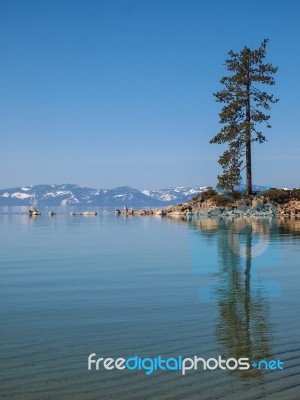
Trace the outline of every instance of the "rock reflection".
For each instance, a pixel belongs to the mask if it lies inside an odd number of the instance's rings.
[[[282,218],[278,219],[278,225],[280,233],[286,233],[294,235],[299,235],[300,233],[300,219],[289,219]]]
[[[34,222],[38,220],[39,218],[39,216],[35,215],[29,215],[29,220],[30,222]]]

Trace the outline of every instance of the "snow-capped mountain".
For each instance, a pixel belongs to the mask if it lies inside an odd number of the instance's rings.
[[[24,205],[37,204],[58,205],[62,205],[62,206],[70,204],[74,205],[82,203],[86,203],[96,198],[104,193],[105,189],[95,189],[69,184],[62,184],[58,185],[38,185],[0,190],[0,205]]]
[[[200,193],[204,191],[208,187],[204,186],[205,187],[194,187],[190,188],[184,187],[179,187],[162,189],[150,191],[151,190],[143,190],[142,193],[155,199],[166,202],[173,203],[171,204],[177,203],[181,203],[186,202]]]
[[[59,184],[57,185],[41,185],[27,186],[0,190],[0,205],[4,206],[36,205],[43,205],[62,206],[73,205],[108,206],[147,207],[164,206],[185,202],[189,200],[199,193],[206,189],[203,187],[194,187],[190,188],[182,187],[171,188],[152,191],[148,190],[140,191],[136,189],[126,186],[113,189],[97,189],[79,186],[72,184]]]
[[[261,192],[269,190],[271,187],[272,186],[268,186],[264,185],[265,186],[259,185],[252,185],[252,191],[255,192]],[[244,191],[246,190],[246,184],[244,183],[239,184],[241,185],[235,186],[235,190]]]

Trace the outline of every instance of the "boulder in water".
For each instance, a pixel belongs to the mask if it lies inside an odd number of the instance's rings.
[[[97,212],[93,211],[84,211],[82,214],[82,215],[87,216],[93,216],[97,215]]]
[[[34,207],[32,205],[29,209],[29,214],[30,216],[37,215],[41,215],[41,212]]]

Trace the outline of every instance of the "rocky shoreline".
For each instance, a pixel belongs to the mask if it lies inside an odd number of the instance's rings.
[[[297,191],[293,193],[291,191],[287,192],[277,189],[271,190],[271,196],[266,195],[252,196],[246,199],[240,198],[234,201],[234,197],[240,197],[241,193],[236,192],[229,195],[225,195],[217,193],[211,188],[200,194],[188,202],[164,208],[144,209],[134,209],[125,207],[122,211],[119,209],[115,209],[115,215],[126,215],[124,216],[137,215],[144,216],[151,215],[163,217],[185,218],[200,217],[215,217],[219,216],[228,217],[272,217],[295,218],[300,218],[300,189],[293,189]],[[42,213],[34,207],[30,207],[28,211],[30,216],[37,216]],[[94,211],[85,211],[77,214],[85,216],[94,216],[98,213]],[[53,216],[57,213],[50,211],[48,216]],[[72,210],[69,215],[76,215]],[[278,197],[274,201],[274,196]],[[109,213],[108,210],[103,213]]]
[[[143,216],[150,215],[154,215],[164,217],[211,217],[215,216],[238,217],[247,217],[251,216],[258,217],[271,217],[300,218],[300,200],[290,200],[284,203],[272,201],[269,197],[262,196],[258,198],[254,197],[250,199],[238,200],[230,203],[225,206],[218,206],[213,199],[204,199],[200,196],[186,203],[170,206],[166,208],[144,209],[138,210],[132,209],[116,210],[115,214],[134,215],[139,215]]]

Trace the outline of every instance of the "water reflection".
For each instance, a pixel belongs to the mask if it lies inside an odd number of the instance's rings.
[[[298,235],[299,237],[300,233],[300,219],[291,219],[282,218],[278,219],[278,224],[279,232],[282,234],[291,234],[296,236]]]
[[[214,297],[219,309],[219,317],[215,331],[217,340],[220,346],[220,354],[225,358],[233,357],[237,359],[241,357],[248,357],[251,362],[272,358],[272,328],[269,320],[270,308],[267,295],[264,289],[264,282],[252,272],[253,264],[258,256],[268,249],[265,244],[269,242],[270,236],[278,235],[277,221],[273,219],[260,220],[255,218],[224,219],[218,218],[215,219],[205,219],[192,221],[193,225],[201,235],[207,238],[208,244],[214,244],[217,248],[217,265],[219,282],[214,287]],[[256,378],[263,379],[264,372],[251,367],[251,371],[235,371],[234,373],[246,379]]]
[[[270,233],[270,221],[261,221],[253,219],[244,220],[240,219],[231,223],[228,232],[228,241],[225,235],[218,235],[218,248],[220,256],[220,269],[222,273],[218,290],[220,318],[216,328],[216,336],[221,346],[221,350],[224,356],[237,358],[248,357],[252,362],[258,360],[272,358],[271,349],[272,338],[271,333],[271,326],[269,320],[269,305],[262,286],[260,290],[251,290],[251,271],[253,256],[251,249],[260,244],[253,245],[253,238],[257,233],[268,238]],[[238,371],[244,378],[248,378],[261,376],[262,372],[252,368],[251,371]],[[245,245],[239,247],[237,236],[243,236]],[[230,241],[235,243],[228,248]],[[224,228],[225,222],[219,221]]]

